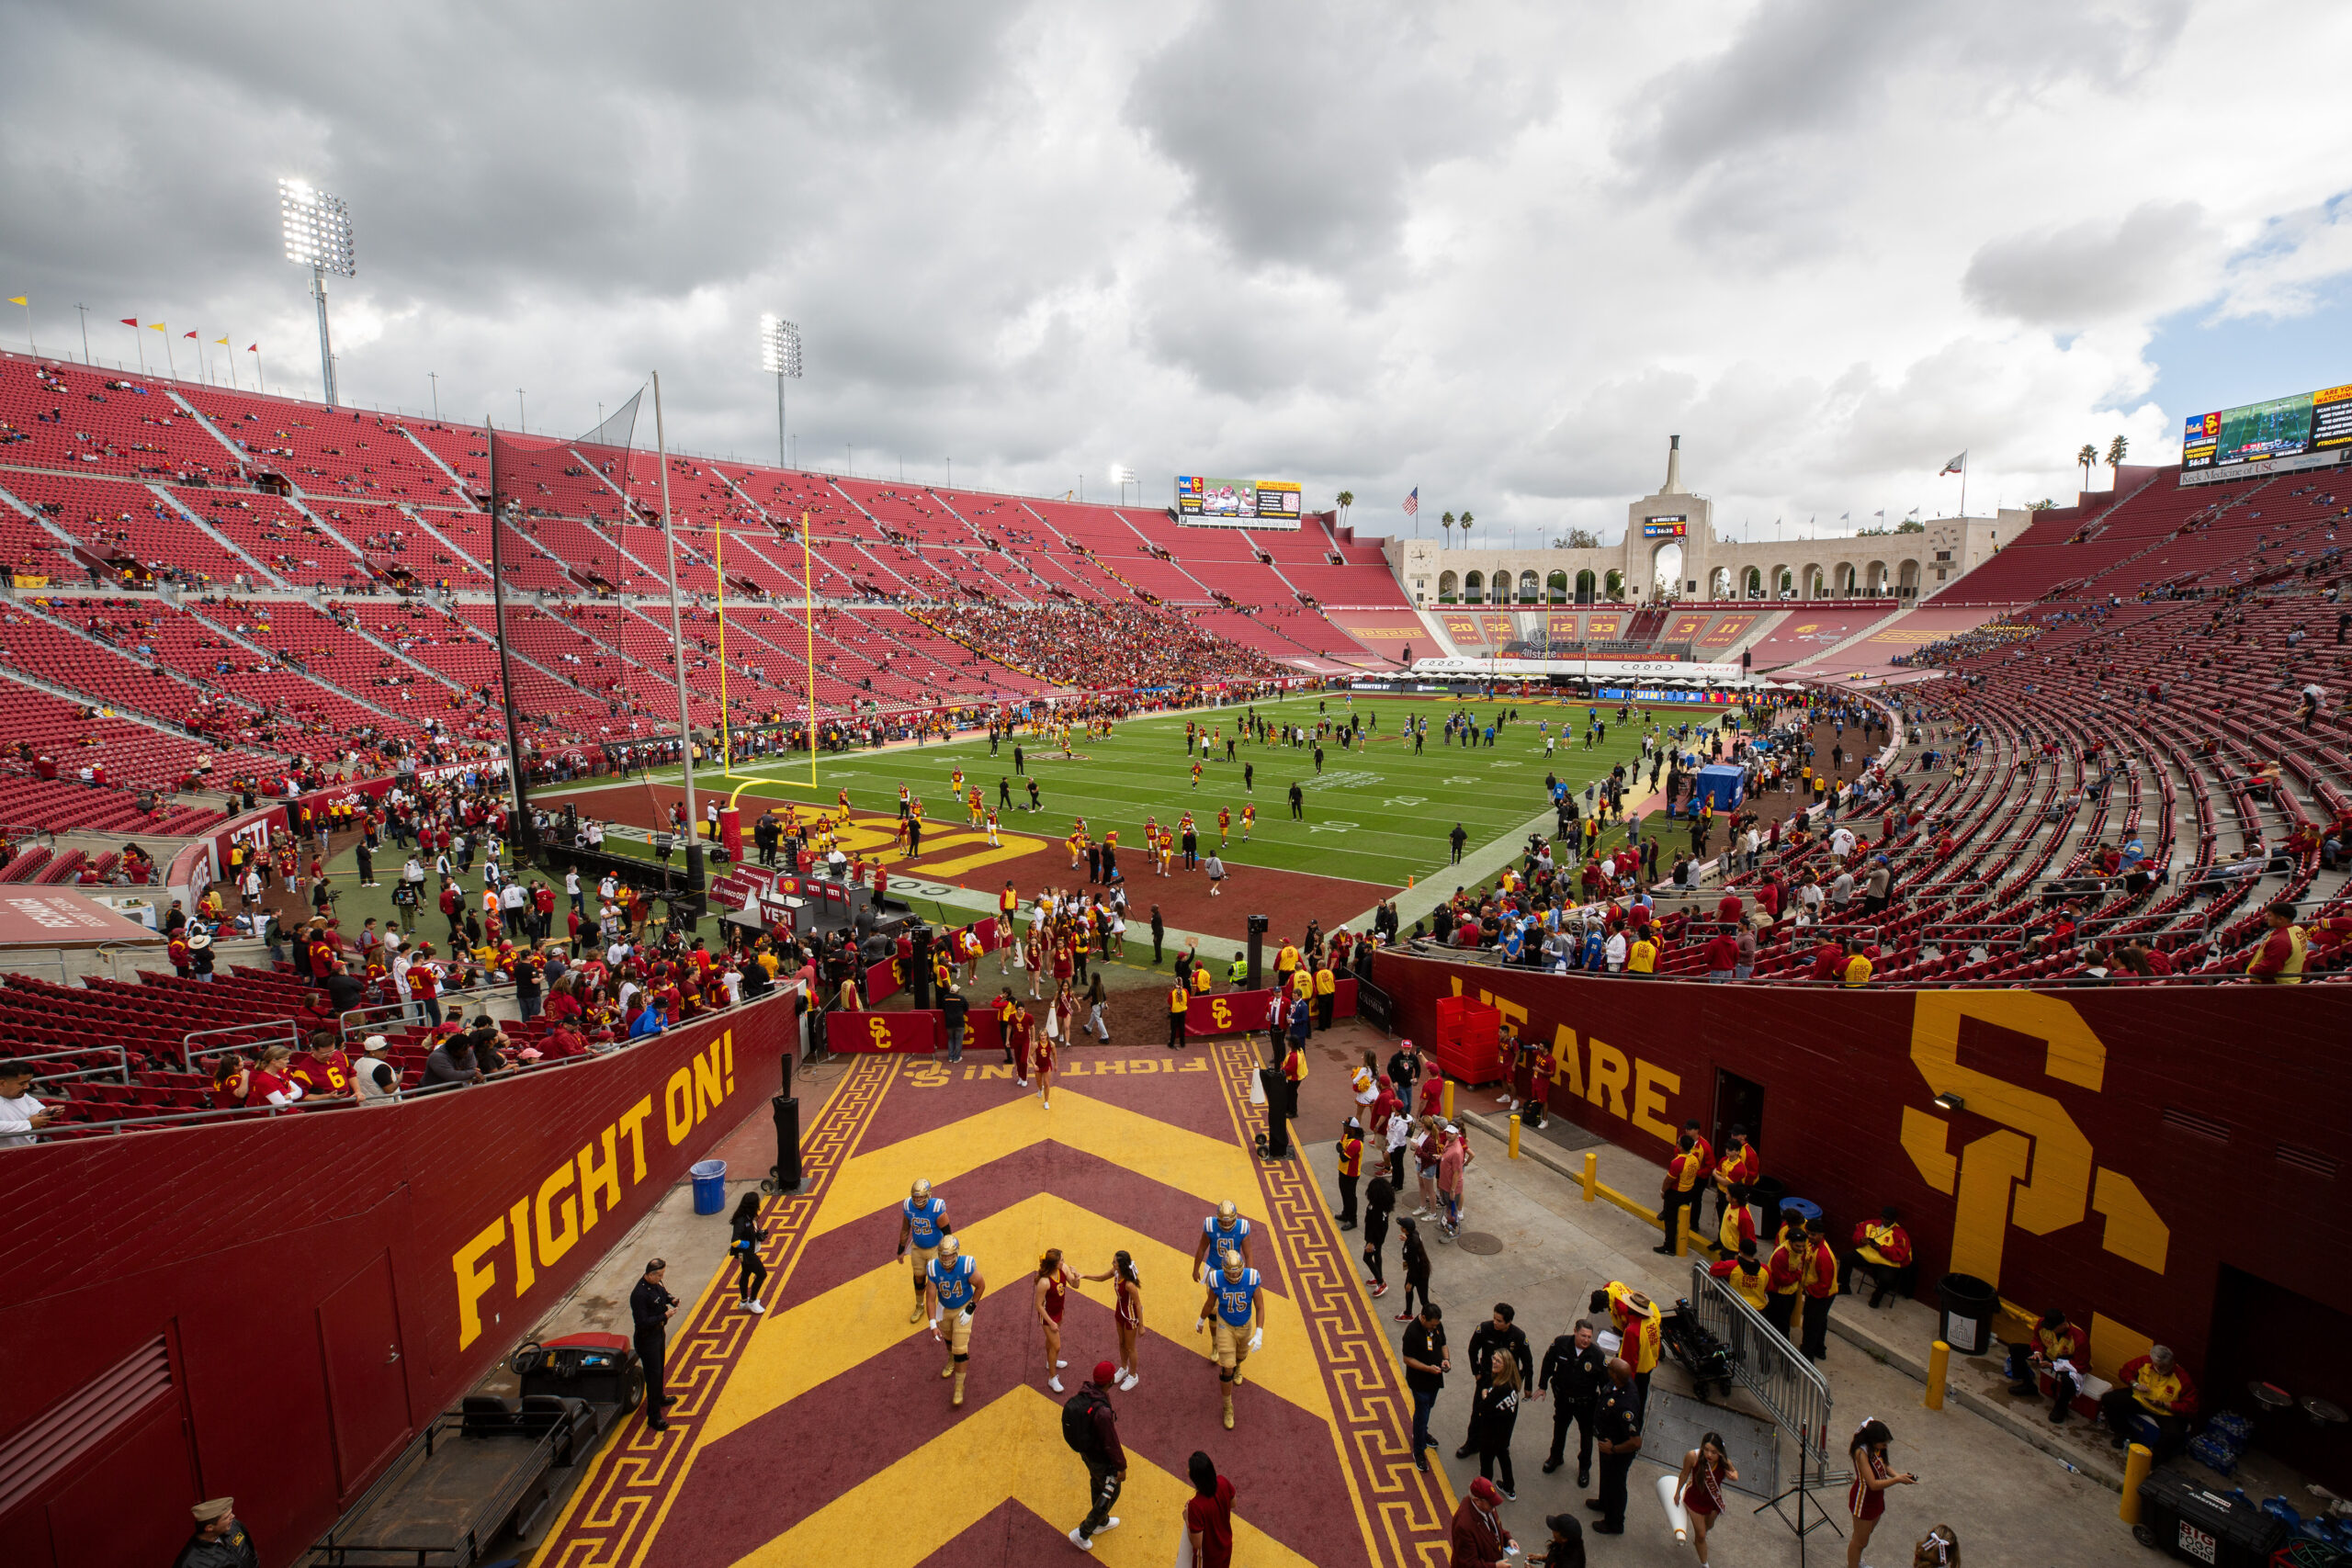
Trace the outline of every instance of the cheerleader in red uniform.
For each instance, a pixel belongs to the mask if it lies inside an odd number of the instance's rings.
[[[1848,1568],[1862,1568],[1864,1550],[1885,1506],[1885,1491],[1893,1485],[1915,1483],[1917,1477],[1912,1473],[1893,1472],[1886,1457],[1892,1432],[1875,1417],[1866,1418],[1849,1443],[1853,1475],[1849,1500],[1853,1527],[1849,1538]]]
[[[1048,1371],[1047,1387],[1057,1394],[1065,1392],[1057,1372],[1069,1363],[1061,1356],[1062,1327],[1069,1289],[1080,1284],[1080,1276],[1068,1267],[1060,1248],[1050,1248],[1041,1258],[1035,1277],[1033,1303],[1044,1334]]]
[[[1139,1381],[1138,1342],[1141,1325],[1140,1280],[1129,1251],[1115,1251],[1111,1268],[1102,1274],[1083,1276],[1089,1281],[1112,1281],[1114,1291],[1114,1321],[1120,1347],[1118,1385],[1122,1391],[1132,1391]]]

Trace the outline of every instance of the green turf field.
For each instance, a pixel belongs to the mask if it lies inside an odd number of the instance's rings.
[[[1081,761],[1063,761],[1031,737],[1021,739],[1041,793],[1041,810],[1014,809],[1001,818],[1006,830],[1060,839],[1081,816],[1097,836],[1114,827],[1131,850],[1148,817],[1171,826],[1189,808],[1201,827],[1204,850],[1216,843],[1216,814],[1222,806],[1235,812],[1227,862],[1400,886],[1448,863],[1447,835],[1458,819],[1468,835],[1468,852],[1518,829],[1546,807],[1542,783],[1550,770],[1578,788],[1639,750],[1638,727],[1611,725],[1607,744],[1587,751],[1581,742],[1584,705],[1359,697],[1354,701],[1370,728],[1363,748],[1347,750],[1329,742],[1319,779],[1308,750],[1244,741],[1228,764],[1220,747],[1194,789],[1182,741],[1187,717],[1236,734],[1243,709],[1122,721],[1112,739],[1073,741]],[[831,807],[843,786],[859,812],[892,814],[901,781],[923,799],[933,834],[962,830],[966,815],[949,797],[949,774],[960,765],[993,806],[1000,776],[1012,776],[1012,741],[993,759],[985,737],[942,745],[819,759],[815,792],[810,791],[807,757],[740,766],[728,790],[750,779],[741,805],[757,796]],[[1342,721],[1351,712],[1347,694],[1325,694],[1260,705],[1276,722]],[[1447,714],[1464,705],[1480,724],[1498,721],[1495,747],[1446,746],[1440,738]],[[1402,739],[1408,716],[1426,716],[1431,733],[1420,756]],[[1547,765],[1538,723],[1576,732]],[[1305,820],[1291,821],[1286,795],[1295,779],[1305,790]],[[1254,800],[1260,813],[1249,844],[1240,841],[1240,807]],[[697,771],[698,795],[721,784],[716,768]],[[1254,790],[1244,793],[1243,764],[1254,764]],[[675,769],[653,773],[653,783],[674,784]],[[1014,799],[1026,806],[1024,783],[1014,777]],[[800,780],[797,789],[766,780]]]

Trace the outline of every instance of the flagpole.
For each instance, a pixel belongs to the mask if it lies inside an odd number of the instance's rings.
[[[126,323],[134,327],[134,341],[138,353],[138,361],[142,379],[146,375],[143,358],[143,340],[136,338],[136,332],[140,327],[140,323],[134,319],[126,319]]]

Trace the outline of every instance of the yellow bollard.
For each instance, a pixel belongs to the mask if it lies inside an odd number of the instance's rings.
[[[1940,1411],[1943,1407],[1951,1349],[1948,1342],[1938,1340],[1933,1343],[1928,1369],[1927,1384],[1924,1403],[1928,1409]]]
[[[1676,1235],[1674,1238],[1675,1256],[1679,1258],[1688,1258],[1692,1236],[1689,1224],[1690,1210],[1689,1206],[1677,1204]]]
[[[1584,1168],[1582,1180],[1582,1200],[1587,1202],[1596,1201],[1598,1195],[1598,1156],[1596,1152],[1587,1151],[1584,1156]]]
[[[2128,1446],[2119,1515],[2123,1522],[2136,1526],[2142,1521],[2141,1488],[2152,1467],[2153,1457],[2151,1450],[2144,1444],[2134,1442]]]
[[[1442,1100],[1443,1116],[1446,1121],[1451,1122],[1454,1119],[1455,1082],[1448,1077],[1444,1083]]]
[[[1509,1117],[1509,1157],[1514,1159],[1520,1158],[1521,1122],[1521,1116],[1515,1112]]]

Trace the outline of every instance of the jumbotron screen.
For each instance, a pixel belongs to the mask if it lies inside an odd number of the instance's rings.
[[[1301,527],[1303,487],[1295,482],[1244,479],[1179,475],[1174,481],[1179,522],[1195,525],[1273,527],[1295,529]]]
[[[2352,446],[2352,383],[2312,392],[2188,417],[2184,424],[2182,467],[2184,474],[2233,468],[2250,464],[2268,464]]]

